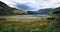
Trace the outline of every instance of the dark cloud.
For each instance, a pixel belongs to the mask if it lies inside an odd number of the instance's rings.
[[[17,2],[14,2],[17,4],[15,6],[20,9],[23,10],[33,10],[35,8],[30,8],[32,7],[25,5],[27,4],[21,4]]]
[[[24,10],[31,10],[32,8],[24,4],[17,4],[16,7]]]

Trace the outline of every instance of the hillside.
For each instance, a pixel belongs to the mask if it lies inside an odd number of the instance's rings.
[[[53,14],[60,14],[60,7],[56,8],[55,7]]]
[[[54,10],[53,8],[47,8],[43,9],[37,10],[41,12],[41,14],[52,14]]]
[[[43,14],[41,15],[45,14],[52,15],[52,14],[56,14],[60,13],[60,7],[58,7],[54,9],[52,8],[50,8],[40,9],[37,11],[29,11],[26,13],[31,14],[33,15],[34,14],[41,14],[39,15]]]
[[[48,15],[52,14],[56,14],[60,13],[60,7],[58,7],[54,9],[53,8],[41,9],[37,11],[39,11],[43,14],[50,14]]]
[[[38,11],[28,11],[28,14],[41,14],[39,15],[44,14],[51,14],[55,11],[54,10],[53,8],[47,8],[43,9],[39,9]]]
[[[0,1],[0,5],[1,3],[0,8],[0,16],[3,15],[19,15],[26,14],[25,11],[16,9],[17,8],[12,8],[10,7],[6,4]],[[14,13],[14,11],[15,11],[15,12]]]

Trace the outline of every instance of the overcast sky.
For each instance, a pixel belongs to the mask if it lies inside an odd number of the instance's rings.
[[[60,6],[60,0],[0,0],[1,1],[5,3],[11,7],[13,7],[23,10],[31,11],[35,11],[40,9],[49,8],[55,8]]]

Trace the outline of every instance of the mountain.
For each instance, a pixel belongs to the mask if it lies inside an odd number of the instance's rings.
[[[27,14],[22,10],[17,10],[19,9],[9,7],[8,5],[3,2],[0,1],[0,16],[3,15],[18,15]],[[14,11],[15,11],[15,12],[14,13]]]
[[[0,1],[0,8],[8,8],[10,7],[6,4]]]
[[[46,8],[44,9],[40,9],[37,11],[28,11],[28,14],[41,14],[39,15],[44,14],[52,14],[54,10],[53,8]]]
[[[42,13],[39,11],[28,11],[27,13],[31,15],[37,15]]]
[[[52,8],[47,8],[43,9],[37,10],[41,12],[41,14],[50,14],[54,12],[54,9]]]
[[[60,7],[56,8],[55,7],[53,14],[60,14]]]
[[[27,13],[25,11],[14,8],[11,8],[15,10],[13,10],[13,14],[18,15],[26,15]]]
[[[60,13],[60,12],[56,12],[56,11],[60,11],[60,7],[56,8],[55,9],[51,8],[40,9],[36,11],[28,11],[26,12],[22,10],[17,10],[19,9],[9,7],[8,5],[3,2],[0,1],[0,16],[3,15],[20,15],[33,14],[49,14]]]

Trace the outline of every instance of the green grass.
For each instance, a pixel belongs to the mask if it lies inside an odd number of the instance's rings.
[[[38,21],[25,22],[25,21],[2,21],[2,20],[0,21],[0,32],[60,32],[59,28],[57,27],[58,24],[56,23],[56,21],[54,21],[54,24],[50,27],[51,22],[46,20],[45,21],[40,21],[39,19]],[[54,26],[53,25],[54,25]],[[52,26],[53,26],[53,27]]]

